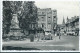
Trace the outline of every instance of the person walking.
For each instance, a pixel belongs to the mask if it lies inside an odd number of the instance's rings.
[[[61,39],[61,37],[60,28],[58,28],[59,30],[58,29],[59,39]]]
[[[61,39],[61,35],[59,31],[59,39]]]

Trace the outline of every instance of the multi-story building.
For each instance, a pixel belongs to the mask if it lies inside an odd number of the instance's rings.
[[[51,10],[51,8],[42,9],[38,8],[38,27],[41,28],[46,32],[54,32],[56,30],[57,22],[57,10]]]

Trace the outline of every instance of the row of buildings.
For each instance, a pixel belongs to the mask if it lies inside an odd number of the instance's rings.
[[[72,16],[70,20],[67,16],[67,21],[65,22],[63,18],[63,22],[61,26],[60,27],[60,32],[62,32],[69,33],[67,32],[71,33],[69,32],[74,33],[76,33],[76,35],[79,35],[79,16],[74,16],[73,18]]]

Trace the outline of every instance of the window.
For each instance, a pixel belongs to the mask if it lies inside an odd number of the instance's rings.
[[[44,18],[43,16],[42,19]]]
[[[51,29],[51,25],[49,23],[48,25],[48,29]]]
[[[47,24],[52,24],[50,22]]]
[[[43,22],[42,24],[42,28],[44,28],[45,24]]]
[[[44,12],[41,13],[44,14]]]
[[[50,11],[48,12],[47,13],[47,14],[51,14],[53,12]]]
[[[56,16],[52,16],[55,18],[56,18]]]
[[[56,15],[58,13],[55,11],[53,11],[53,14]]]
[[[42,25],[42,29],[44,27],[43,23]]]
[[[44,21],[44,17],[42,17],[42,21]]]
[[[55,22],[58,20],[54,19],[52,20]]]
[[[49,16],[48,18],[50,18]]]

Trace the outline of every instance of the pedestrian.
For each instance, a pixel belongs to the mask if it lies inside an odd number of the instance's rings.
[[[39,41],[40,37],[40,33],[38,31],[38,40],[36,41]]]
[[[60,27],[58,33],[59,31],[58,35],[59,33],[59,39],[61,39],[61,38]]]
[[[60,33],[59,35],[59,40],[60,38]]]
[[[61,33],[59,31],[59,39],[61,39]]]

